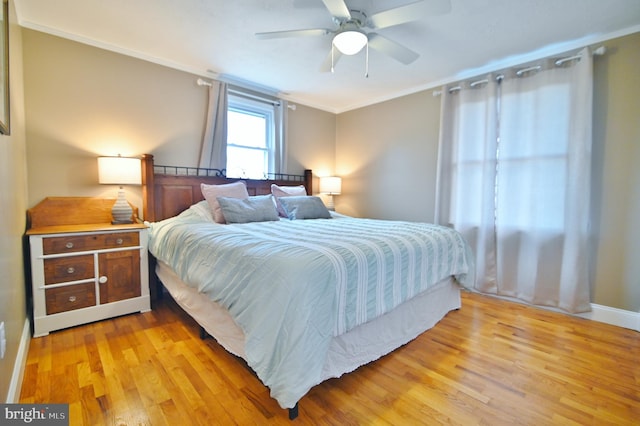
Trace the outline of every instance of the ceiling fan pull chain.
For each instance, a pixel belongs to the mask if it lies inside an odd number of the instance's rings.
[[[365,68],[365,78],[368,78],[369,60],[369,45],[367,41],[366,47],[366,51]]]
[[[333,43],[332,42],[331,49],[331,73],[334,73],[334,49],[335,47]]]

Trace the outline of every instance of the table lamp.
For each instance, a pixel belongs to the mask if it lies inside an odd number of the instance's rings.
[[[133,209],[126,200],[123,185],[141,185],[141,162],[139,158],[125,157],[119,156],[112,156],[98,157],[98,162],[99,184],[106,184],[119,185],[119,189],[117,198],[112,209],[112,224],[129,224],[133,223]]]
[[[341,192],[341,178],[334,176],[329,176],[325,177],[320,177],[320,193],[328,194],[329,195],[327,208],[330,210],[335,210],[333,198],[334,195],[339,195]]]

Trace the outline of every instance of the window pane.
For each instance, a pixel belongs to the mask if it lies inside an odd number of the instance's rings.
[[[265,117],[261,115],[254,114],[232,110],[228,110],[227,128],[228,134],[227,138],[228,144],[248,146],[248,147],[267,148],[266,133],[267,125]]]
[[[551,230],[560,232],[564,229],[565,217],[566,159],[562,157],[548,157],[517,160],[506,160],[501,163],[498,178],[497,220],[500,227],[528,231],[541,230]]]
[[[259,179],[265,179],[267,172],[267,152],[262,150],[252,149],[233,146],[227,146],[227,177],[237,177]]]

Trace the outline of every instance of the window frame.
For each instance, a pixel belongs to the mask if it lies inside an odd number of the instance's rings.
[[[227,163],[227,174],[229,177],[250,178],[265,178],[270,174],[274,173],[275,166],[276,144],[276,117],[274,103],[247,98],[240,93],[228,93],[228,100],[227,113],[231,112],[264,118],[265,122],[265,148],[248,145],[243,145],[232,143],[227,136],[227,157],[229,157],[229,149],[247,149],[264,152],[265,158],[265,169],[260,173],[247,172],[241,168],[244,171],[238,176],[234,176]],[[227,131],[229,131],[229,124],[227,121]]]

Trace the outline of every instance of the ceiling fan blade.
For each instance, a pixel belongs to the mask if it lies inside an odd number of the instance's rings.
[[[329,53],[323,62],[320,68],[320,72],[332,72],[332,64],[334,68],[339,60],[343,55],[339,50],[332,47],[331,51]],[[333,62],[332,59],[332,53],[333,55]]]
[[[347,6],[343,0],[322,0],[326,8],[328,9],[332,16],[342,19],[347,20],[351,18],[351,14]]]
[[[422,0],[416,2],[377,13],[372,15],[368,21],[370,27],[378,29],[389,27],[419,19],[426,16],[445,14],[451,11],[451,7],[450,0]]]
[[[296,37],[319,36],[325,35],[331,32],[329,29],[304,29],[300,30],[288,30],[282,31],[266,32],[256,33],[255,36],[260,39],[266,39],[283,38]]]
[[[398,43],[376,33],[368,33],[368,39],[369,47],[379,51],[389,56],[406,65],[411,63],[419,57],[418,53]]]

